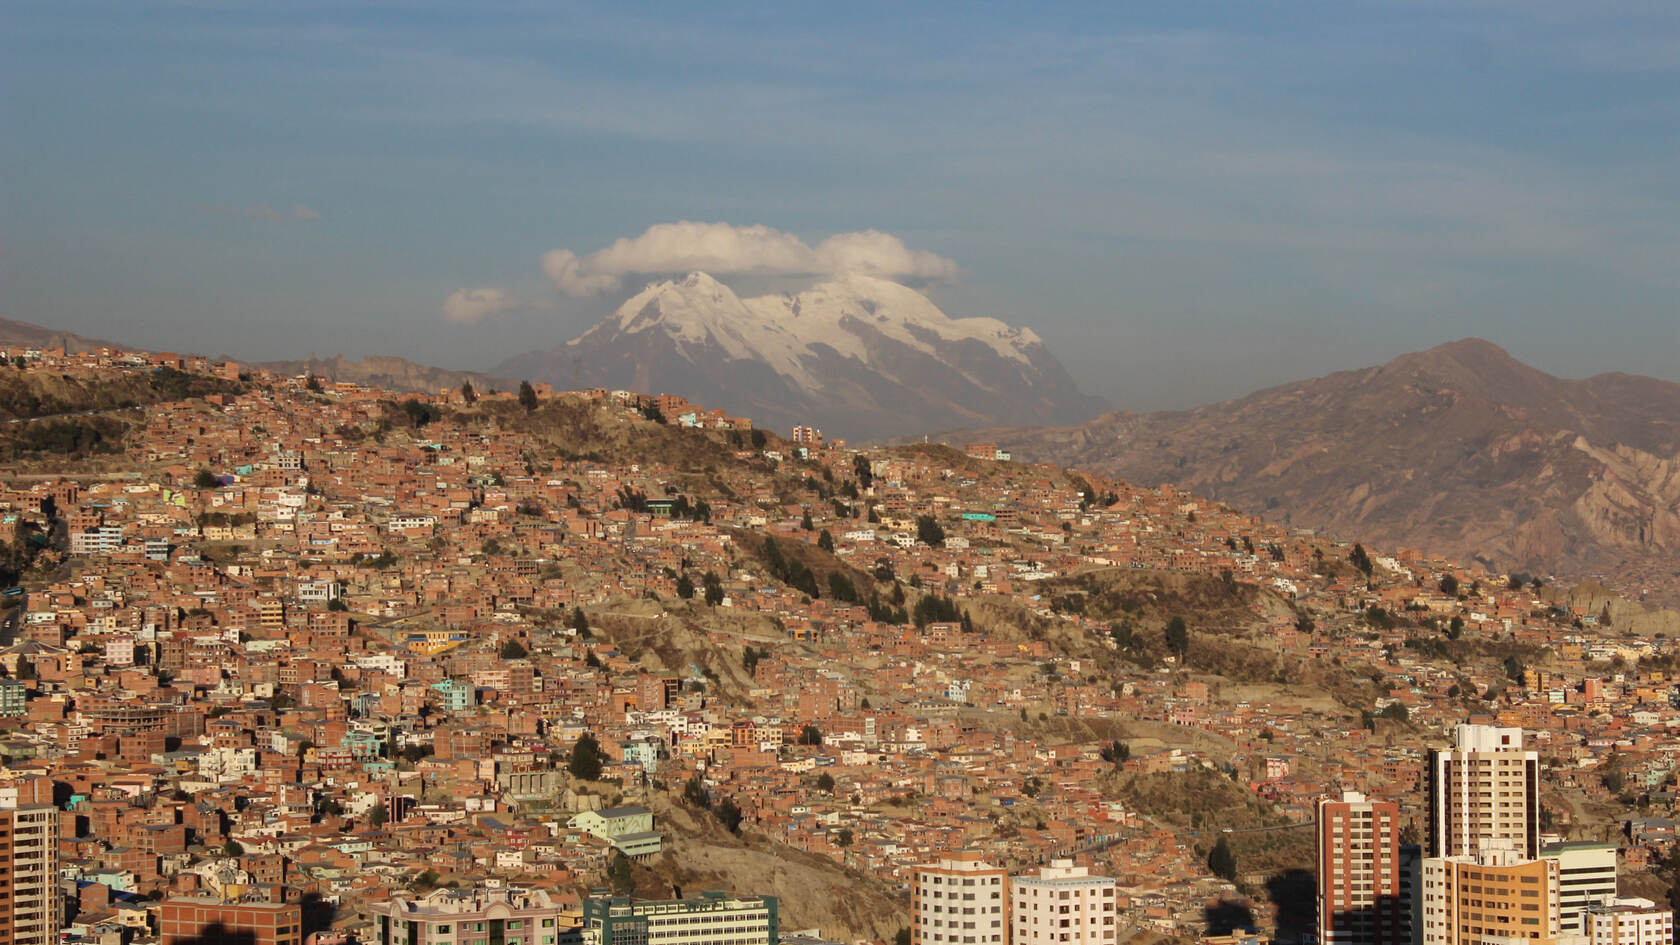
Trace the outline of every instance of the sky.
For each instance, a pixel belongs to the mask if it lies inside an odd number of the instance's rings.
[[[104,3],[93,0],[0,5],[0,315],[139,346],[252,359],[381,354],[472,370],[579,335],[647,281],[710,260],[749,284],[796,284],[851,265],[914,282],[953,316],[991,316],[1034,329],[1086,390],[1131,410],[1187,407],[1476,335],[1560,376],[1622,371],[1680,379],[1680,4],[1527,0],[1034,4],[427,3]]]

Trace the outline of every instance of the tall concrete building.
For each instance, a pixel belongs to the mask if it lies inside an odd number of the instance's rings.
[[[1539,753],[1523,749],[1522,729],[1462,724],[1456,727],[1455,747],[1430,751],[1427,782],[1430,817],[1426,851],[1428,857],[1476,856],[1489,839],[1513,841],[1526,860],[1539,857]]]
[[[1010,918],[1014,945],[1114,945],[1117,932],[1117,884],[1114,878],[1091,875],[1088,868],[1074,865],[1072,860],[1060,859],[1032,874],[1015,876],[1009,881]]]
[[[1397,803],[1375,802],[1356,792],[1345,792],[1339,800],[1322,799],[1317,806],[1318,941],[1324,945],[1409,945],[1411,938],[1411,908],[1402,897],[1399,836],[1400,818]]]
[[[1586,842],[1550,843],[1541,852],[1542,858],[1558,860],[1561,886],[1560,901],[1562,930],[1566,934],[1589,934],[1586,919],[1587,908],[1618,896],[1616,845]]]
[[[1007,871],[985,862],[978,853],[967,852],[952,855],[936,863],[918,867],[912,888],[911,921],[911,945],[1004,945],[1008,940],[1008,917],[1006,913],[1009,883]]]
[[[0,945],[54,945],[62,922],[62,904],[58,886],[58,810],[51,802],[51,781],[38,777],[10,779],[0,784]]]

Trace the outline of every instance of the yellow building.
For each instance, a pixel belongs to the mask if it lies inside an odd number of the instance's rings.
[[[1510,841],[1483,840],[1482,852],[1474,856],[1432,857],[1421,861],[1421,942],[1428,945],[1554,945],[1561,934],[1561,889],[1559,865],[1555,859],[1525,859]]]

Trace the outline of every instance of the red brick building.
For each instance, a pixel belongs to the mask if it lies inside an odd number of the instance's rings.
[[[227,902],[198,898],[177,898],[165,901],[160,910],[160,945],[300,945],[302,938],[302,907],[294,903],[248,902]]]

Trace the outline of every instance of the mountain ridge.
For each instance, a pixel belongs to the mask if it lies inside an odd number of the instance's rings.
[[[1275,386],[1232,400],[1181,411],[1142,413],[1116,411],[1075,426],[995,428],[941,435],[943,440],[991,439],[1025,459],[1059,462],[1145,485],[1172,483],[1224,502],[1300,526],[1546,574],[1604,577],[1624,587],[1670,587],[1680,571],[1680,383],[1613,372],[1579,380],[1558,378],[1523,363],[1490,341],[1466,338],[1367,367]]]
[[[12,319],[0,318],[0,345],[23,345],[39,347],[62,347],[70,353],[79,353],[102,347],[120,347],[112,342],[86,337],[70,332]]]

